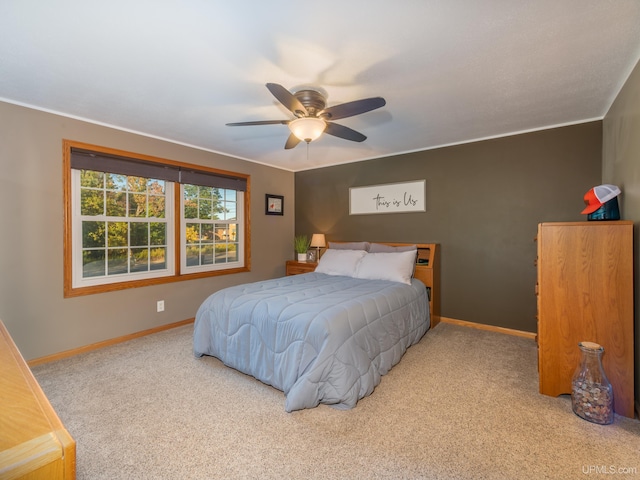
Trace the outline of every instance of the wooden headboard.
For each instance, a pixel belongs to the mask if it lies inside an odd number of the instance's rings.
[[[414,277],[422,281],[426,285],[429,300],[430,314],[430,328],[434,328],[440,321],[440,259],[439,244],[431,243],[418,244],[412,243],[402,243],[374,242],[390,246],[403,246],[416,245],[418,251]],[[334,243],[348,243],[346,242],[331,242]]]

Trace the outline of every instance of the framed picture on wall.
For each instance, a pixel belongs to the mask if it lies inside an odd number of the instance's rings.
[[[271,194],[266,194],[265,205],[265,215],[283,215],[284,207],[284,196]]]
[[[349,215],[409,212],[425,212],[425,200],[426,192],[425,188],[426,180],[418,180],[416,181],[360,187],[353,187],[349,188],[350,206]]]

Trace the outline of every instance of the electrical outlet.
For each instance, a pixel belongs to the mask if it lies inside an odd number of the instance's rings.
[[[159,300],[161,301],[157,301],[157,312],[163,312],[165,308],[164,301],[165,300]]]

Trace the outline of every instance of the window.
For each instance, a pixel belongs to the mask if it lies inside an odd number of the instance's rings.
[[[72,169],[72,193],[74,213],[73,217],[74,287],[113,283],[118,281],[172,275],[174,271],[171,253],[173,249],[173,223],[166,221],[172,217],[172,199],[173,183],[155,179],[115,174],[90,170]]]
[[[193,278],[248,270],[248,259],[245,255],[247,239],[246,215],[249,176],[65,141],[64,146],[65,184],[65,297]]]
[[[241,192],[229,189],[222,189],[193,185],[182,185],[182,231],[185,237],[181,243],[182,251],[182,267],[184,271],[196,271],[222,269],[228,265],[238,262],[242,251],[242,247],[239,241],[242,229],[238,213],[238,203]]]

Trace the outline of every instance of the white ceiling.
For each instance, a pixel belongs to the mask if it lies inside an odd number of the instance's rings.
[[[640,0],[326,0],[319,2],[284,0],[252,1],[234,0],[1,0],[0,5],[0,100],[72,117],[294,171],[397,154],[603,118],[640,56]],[[291,150],[283,150],[289,131],[285,125],[229,127],[224,123],[254,120],[289,119],[294,117],[266,90],[267,81],[290,88],[302,84],[320,85],[329,92],[328,106],[372,96],[383,96],[388,104],[381,109],[337,121],[368,136],[361,144],[326,135],[307,146],[303,142]]]

